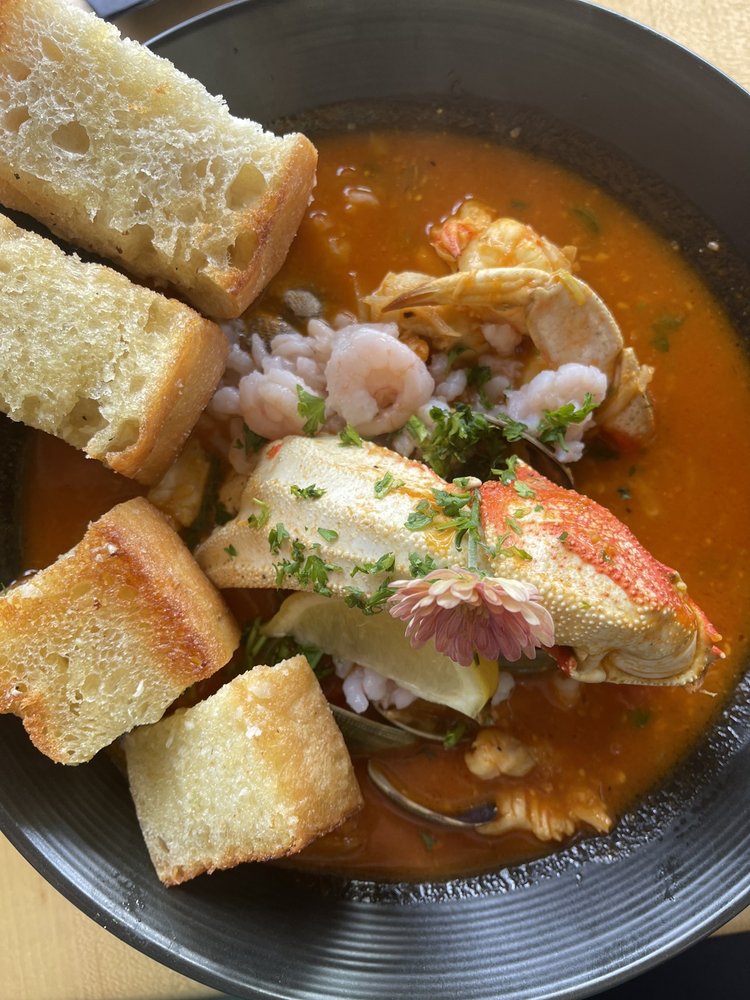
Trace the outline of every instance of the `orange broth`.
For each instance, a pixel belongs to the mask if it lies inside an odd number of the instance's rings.
[[[736,682],[747,648],[745,630],[750,601],[750,529],[745,499],[750,493],[750,374],[745,356],[720,307],[673,246],[605,192],[552,163],[466,135],[357,131],[319,141],[320,163],[315,196],[284,267],[262,298],[261,308],[272,311],[286,288],[308,287],[323,301],[327,320],[343,309],[356,311],[357,299],[376,288],[386,271],[417,270],[441,275],[446,269],[427,243],[428,229],[470,196],[528,223],[558,244],[578,247],[578,273],[607,303],[642,362],[655,366],[652,390],[658,425],[657,441],[640,453],[618,457],[587,457],[575,466],[576,487],[612,510],[660,560],[679,569],[693,596],[722,633],[726,659],[711,666],[701,691],[622,685],[583,685],[579,703],[565,709],[547,675],[520,681],[499,709],[499,725],[534,748],[540,763],[527,777],[481,782],[462,762],[466,746],[447,751],[423,746],[386,758],[394,779],[426,804],[444,808],[484,800],[502,783],[530,785],[546,801],[559,804],[572,786],[592,789],[616,817],[665,775],[692,745]],[[386,802],[369,784],[357,760],[367,806],[360,814],[307,849],[294,863],[365,875],[431,877],[473,872],[543,853],[555,847],[520,833],[491,837],[447,831],[409,818]],[[88,520],[141,490],[56,440],[36,433],[29,454],[25,490],[25,564],[31,568],[44,566],[80,539]]]

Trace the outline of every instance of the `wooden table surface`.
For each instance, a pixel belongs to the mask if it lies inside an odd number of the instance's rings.
[[[116,939],[75,908],[44,881],[4,838],[0,837],[0,987],[0,1000],[145,1000],[218,997],[216,993],[165,968]],[[600,5],[629,16],[678,41],[724,71],[739,83],[750,90],[750,0],[611,0]],[[124,33],[143,40],[191,15],[219,5],[211,0],[161,0],[153,6],[121,17],[116,21]],[[724,927],[723,932],[750,931],[750,910]],[[85,0],[71,0],[85,7]]]

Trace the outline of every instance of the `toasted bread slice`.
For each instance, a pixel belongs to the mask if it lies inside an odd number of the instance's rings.
[[[33,215],[63,238],[117,262],[135,276],[157,286],[171,288],[206,315],[221,318],[239,316],[281,266],[307,206],[314,179],[317,154],[311,143],[298,133],[277,138],[256,123],[231,116],[224,102],[141,45],[121,38],[114,26],[61,0],[0,0],[0,202]]]
[[[124,741],[130,785],[142,831],[159,878],[167,885],[179,884],[199,874],[229,868],[245,861],[266,860],[297,852],[315,838],[337,826],[361,806],[361,796],[346,747],[313,672],[304,656],[296,656],[272,667],[258,666],[231,681],[215,694],[192,708],[179,710],[154,725],[133,731]]]
[[[224,603],[165,519],[145,499],[137,498],[117,506],[90,526],[81,542],[52,565],[0,597],[0,711],[19,715],[36,747],[58,763],[77,764],[91,759],[95,753],[135,726],[156,721],[187,686],[214,673],[228,661],[239,641],[239,630]]]
[[[51,241],[24,230],[0,214],[0,272],[2,276],[3,307],[0,313],[0,409],[15,419],[59,437],[122,474],[148,484],[158,481],[184,442],[221,377],[227,353],[226,339],[220,328],[181,303],[141,287],[108,267],[83,262],[66,254]]]

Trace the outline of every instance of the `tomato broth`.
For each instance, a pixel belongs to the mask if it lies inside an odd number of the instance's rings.
[[[726,658],[712,665],[700,690],[605,684],[583,685],[575,703],[569,705],[548,674],[521,679],[497,711],[497,724],[532,748],[539,764],[525,777],[480,780],[465,768],[465,744],[449,749],[427,744],[383,757],[383,763],[396,782],[428,806],[453,809],[492,797],[499,788],[523,787],[549,808],[566,811],[575,802],[602,801],[615,819],[670,771],[703,731],[736,682],[747,649],[746,628],[750,599],[750,525],[745,498],[750,494],[750,375],[744,351],[720,307],[678,249],[601,189],[561,167],[518,150],[465,135],[357,130],[319,140],[320,164],[314,198],[284,267],[263,295],[259,308],[278,310],[285,289],[309,288],[322,302],[329,321],[341,310],[357,311],[358,299],[375,289],[387,271],[415,270],[438,275],[447,271],[428,243],[428,230],[469,197],[528,223],[557,244],[577,247],[578,274],[607,303],[642,363],[654,365],[652,390],[657,422],[657,439],[643,451],[625,455],[594,447],[574,468],[576,487],[613,511],[658,559],[679,570],[693,597],[719,629]],[[370,785],[361,759],[356,763],[367,803],[362,812],[303,852],[293,863],[363,875],[428,878],[479,871],[555,849],[523,831],[493,836],[449,831],[406,816]],[[29,448],[24,499],[24,550],[26,568],[41,568],[79,540],[89,519],[142,490],[58,441],[35,432]]]

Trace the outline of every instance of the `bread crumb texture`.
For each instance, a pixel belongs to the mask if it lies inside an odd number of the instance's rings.
[[[52,759],[65,764],[80,764],[135,726],[157,721],[183,690],[196,681],[211,675],[228,661],[239,642],[239,630],[222,599],[197,566],[190,553],[159,512],[141,497],[118,506],[92,524],[77,547],[0,598],[0,711],[20,716],[35,746]]]
[[[24,230],[0,214],[0,272],[2,276],[3,308],[0,314],[0,408],[13,419],[55,435],[120,472],[150,484],[163,473],[190,432],[220,379],[228,347],[221,329],[181,303],[137,285],[113,270],[66,254],[50,240]]]
[[[261,665],[234,679],[209,698],[194,707],[178,711],[154,725],[133,731],[124,741],[131,790],[146,844],[159,878],[168,885],[181,883],[199,874],[229,868],[245,861],[262,861],[297,852],[320,835],[336,827],[363,804],[346,746],[313,672],[304,656],[297,656],[271,667]]]
[[[302,135],[275,136],[254,122],[232,116],[223,100],[138,43],[121,38],[115,27],[63,0],[0,0],[0,199],[5,205],[31,213],[64,238],[121,263],[130,273],[157,285],[171,287],[207,315],[224,318],[239,315],[281,265],[307,205],[314,180],[317,151]]]

